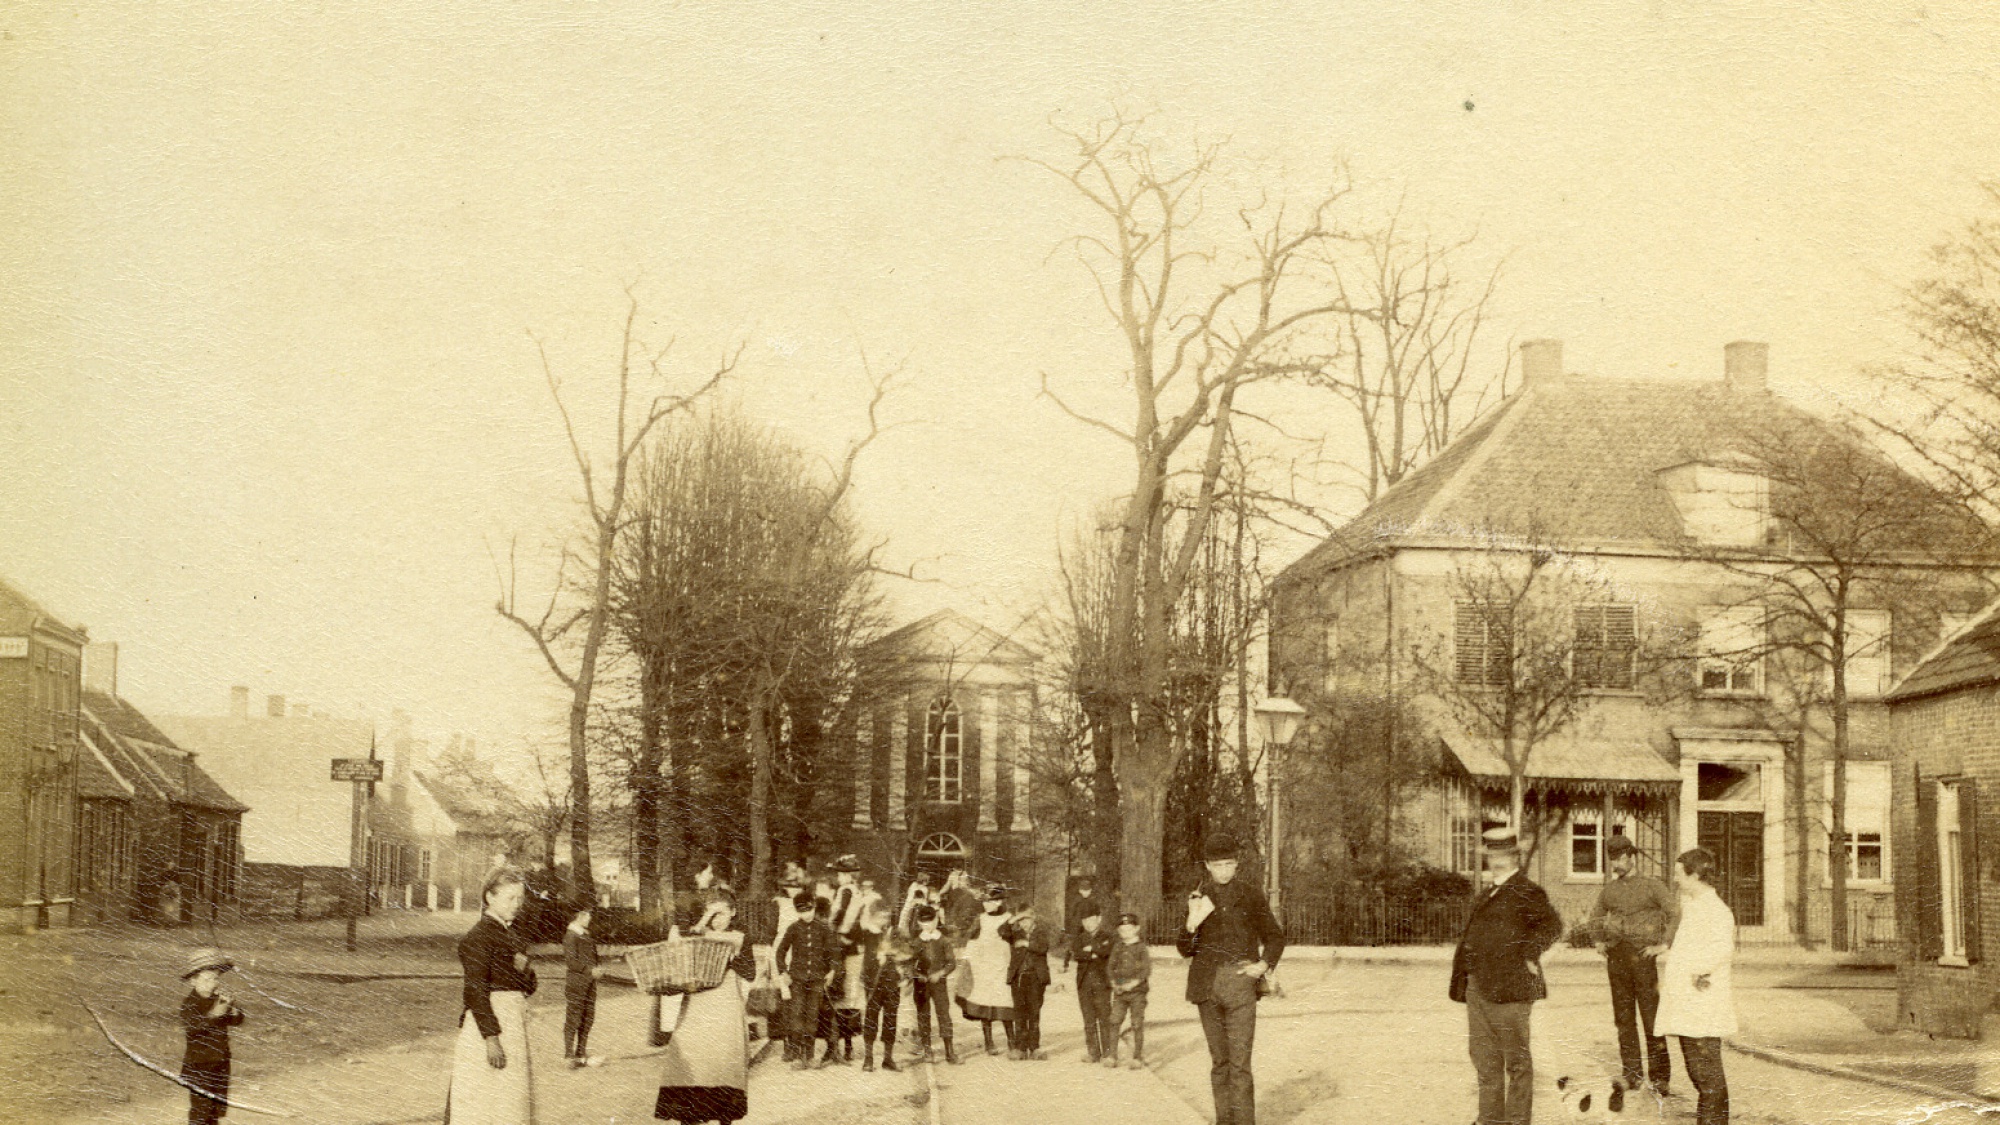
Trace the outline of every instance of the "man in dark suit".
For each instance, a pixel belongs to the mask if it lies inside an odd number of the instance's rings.
[[[1528,879],[1522,870],[1518,840],[1512,828],[1496,828],[1483,834],[1483,848],[1491,885],[1478,895],[1453,960],[1450,999],[1467,1004],[1469,1052],[1479,1081],[1478,1125],[1532,1125],[1533,1068],[1530,1040],[1531,1005],[1548,995],[1538,959],[1562,937],[1563,923],[1542,888]]]
[[[1285,937],[1263,894],[1256,887],[1236,880],[1239,858],[1234,840],[1212,835],[1204,844],[1205,881],[1189,898],[1187,921],[1175,944],[1182,956],[1192,958],[1185,997],[1198,1008],[1211,1059],[1211,1082],[1217,1125],[1255,1125],[1255,1104],[1252,1065],[1256,1006],[1263,976],[1275,968],[1285,947]]]

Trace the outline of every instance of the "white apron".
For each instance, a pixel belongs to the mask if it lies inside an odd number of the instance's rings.
[[[690,1087],[747,1089],[748,1046],[742,981],[733,971],[726,972],[719,987],[681,997],[681,1013],[663,1057],[659,1086],[666,1088]]]
[[[964,959],[970,974],[970,988],[963,994],[967,1003],[1011,1013],[1014,996],[1006,978],[1011,956],[1011,945],[1000,937],[999,930],[1012,917],[1004,913],[998,915],[982,914],[979,919],[979,934],[966,943]],[[1012,1018],[1010,1014],[1000,1018]]]
[[[535,1125],[530,1058],[526,1038],[527,997],[521,992],[497,991],[490,994],[491,1006],[500,1026],[499,1040],[506,1055],[505,1069],[494,1069],[487,1061],[485,1041],[469,1011],[462,1015],[460,1032],[456,1043],[448,1102],[448,1125]]]
[[[1687,900],[1674,938],[1660,970],[1660,999],[1653,1031],[1658,1035],[1697,1038],[1734,1036],[1739,1031],[1733,997],[1731,963],[1734,950],[1735,926],[1731,910],[1711,888]],[[1711,980],[1708,989],[1696,989],[1695,980],[1705,974]]]

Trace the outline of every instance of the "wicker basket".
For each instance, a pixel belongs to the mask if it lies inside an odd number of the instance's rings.
[[[632,948],[624,954],[641,991],[655,995],[699,992],[719,986],[736,949],[730,942],[695,938],[675,940]]]

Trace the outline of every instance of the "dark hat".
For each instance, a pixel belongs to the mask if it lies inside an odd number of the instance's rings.
[[[1136,913],[1127,911],[1120,914],[1118,920],[1118,925],[1138,925],[1142,923],[1139,917]]]
[[[989,886],[984,897],[985,901],[1004,901],[1010,892],[1010,888],[997,883]]]
[[[1616,858],[1628,855],[1637,854],[1640,850],[1636,844],[1628,837],[1621,834],[1611,836],[1606,845],[1607,853],[1610,857]]]
[[[809,891],[801,890],[792,896],[791,900],[794,910],[802,914],[810,913],[814,908],[814,897]]]
[[[860,871],[860,864],[856,856],[852,854],[844,854],[835,859],[832,864],[832,871],[852,873]]]
[[[1092,898],[1079,902],[1078,918],[1080,919],[1103,916],[1100,905]]]
[[[1501,826],[1483,831],[1481,838],[1483,849],[1489,851],[1518,851],[1520,846],[1516,830],[1509,826]]]
[[[201,947],[192,952],[181,977],[184,981],[207,969],[215,969],[221,971],[228,971],[234,968],[232,961],[217,949],[210,947]]]
[[[936,920],[938,913],[934,906],[926,904],[918,907],[914,913],[915,920],[920,923],[928,923]]]
[[[1094,889],[1094,877],[1086,874],[1076,876],[1074,881],[1076,888],[1080,891]]]
[[[1233,837],[1222,834],[1210,835],[1204,842],[1202,858],[1204,862],[1214,862],[1239,859],[1239,851],[1237,843]]]

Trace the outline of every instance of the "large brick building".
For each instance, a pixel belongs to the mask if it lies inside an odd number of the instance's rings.
[[[1829,730],[1823,709],[1803,704],[1826,683],[1826,670],[1767,641],[1768,616],[1746,601],[1751,582],[1715,562],[1721,551],[1748,552],[1783,566],[1793,548],[1772,520],[1769,482],[1743,466],[1742,435],[1768,430],[1846,442],[1846,434],[1768,392],[1763,344],[1730,344],[1719,382],[1569,375],[1555,340],[1522,345],[1523,388],[1280,576],[1274,592],[1272,662],[1275,685],[1298,697],[1363,691],[1409,700],[1437,734],[1446,781],[1427,788],[1397,818],[1404,848],[1437,865],[1472,874],[1481,829],[1507,819],[1508,771],[1487,738],[1457,726],[1435,690],[1424,698],[1414,665],[1429,656],[1461,690],[1477,690],[1490,667],[1481,646],[1499,644],[1464,601],[1461,574],[1511,540],[1548,544],[1604,578],[1602,603],[1573,606],[1575,650],[1593,658],[1580,717],[1528,759],[1528,795],[1548,828],[1530,871],[1571,919],[1587,912],[1603,879],[1607,838],[1631,835],[1660,870],[1676,851],[1703,844],[1722,857],[1721,889],[1749,940],[1785,940],[1800,912],[1813,938],[1829,932]],[[1989,560],[1960,566],[1912,565],[1936,583],[1931,608],[1896,614],[1863,596],[1854,604],[1846,674],[1853,703],[1848,803],[1851,929],[1861,943],[1894,941],[1895,846],[1888,838],[1889,746],[1884,691],[1940,634],[1984,602]],[[1682,638],[1680,658],[1659,669],[1660,691],[1640,690],[1639,637]],[[1914,504],[1937,501],[1919,482],[1901,477]]]
[[[28,929],[70,925],[75,896],[73,854],[76,826],[82,662],[87,636],[82,629],[63,622],[15,587],[0,581],[0,810],[0,900],[0,926]]]

